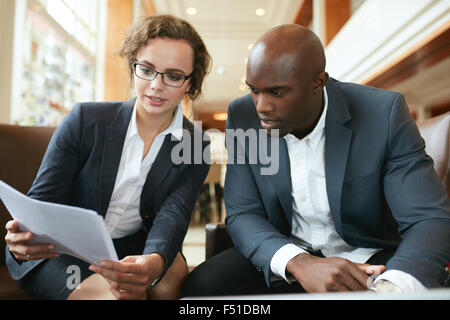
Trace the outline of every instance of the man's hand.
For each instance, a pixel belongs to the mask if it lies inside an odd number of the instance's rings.
[[[96,265],[91,265],[89,268],[90,270],[100,274],[109,282],[111,293],[118,299],[147,299],[147,289],[150,285],[162,272],[164,265],[164,259],[158,254],[154,253],[149,255],[135,256],[129,256],[117,262],[109,260],[105,260],[100,263],[100,266]]]
[[[369,275],[377,273],[380,274],[385,270],[385,266],[376,266],[365,264],[357,264],[345,259],[336,257],[324,258],[315,257],[306,253],[301,253],[289,261],[286,268],[288,272],[293,275],[307,292],[321,292],[344,291],[356,291],[367,290],[371,282]]]

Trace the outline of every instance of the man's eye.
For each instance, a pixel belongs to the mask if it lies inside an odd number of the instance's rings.
[[[272,90],[271,91],[272,95],[277,96],[282,96],[284,92],[282,89],[274,89]]]
[[[253,94],[257,94],[260,92],[256,89],[251,87],[249,87],[249,89]]]
[[[182,79],[183,79],[184,76],[179,74],[173,73],[166,73],[167,78],[170,80],[174,81],[178,81]]]

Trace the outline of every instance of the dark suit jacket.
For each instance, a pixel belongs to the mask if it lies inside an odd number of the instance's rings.
[[[35,180],[28,194],[32,198],[50,202],[72,205],[93,210],[105,216],[114,187],[126,134],[133,110],[135,98],[125,102],[83,103],[75,105],[70,113],[57,128],[50,142]],[[204,162],[200,164],[188,164],[184,163],[176,165],[171,161],[171,150],[180,141],[171,141],[170,133],[166,138],[149,172],[141,194],[140,212],[145,228],[149,231],[143,254],[157,252],[165,258],[165,272],[180,250],[189,224],[191,215],[197,196],[209,170],[209,165]],[[6,247],[6,262],[13,279],[20,279],[43,260],[18,263]],[[193,136],[195,127],[184,117],[183,128],[183,140],[188,134]],[[187,137],[191,144],[191,151],[202,152],[208,142],[202,142],[202,147],[197,150],[193,147],[194,139]]]
[[[438,278],[450,256],[450,203],[447,195],[433,168],[433,160],[424,152],[424,141],[420,136],[416,125],[410,115],[403,96],[397,93],[349,83],[342,83],[330,78],[326,85],[329,102],[325,126],[325,166],[327,194],[333,221],[337,232],[349,244],[356,247],[379,248],[397,248],[395,255],[387,264],[387,269],[397,269],[413,275],[427,287],[439,287]],[[225,201],[227,212],[227,228],[237,248],[259,269],[264,271],[266,281],[269,285],[270,262],[275,252],[290,241],[288,237],[291,231],[292,205],[290,167],[285,139],[280,138],[279,170],[276,175],[260,175],[261,163],[246,165],[228,164],[225,188]],[[240,129],[262,128],[250,94],[231,102],[228,111],[227,129]],[[249,151],[245,148],[247,161]]]

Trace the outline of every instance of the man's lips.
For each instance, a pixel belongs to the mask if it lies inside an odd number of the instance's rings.
[[[279,120],[264,119],[260,119],[261,121],[261,126],[265,129],[272,129],[278,126],[280,122]]]

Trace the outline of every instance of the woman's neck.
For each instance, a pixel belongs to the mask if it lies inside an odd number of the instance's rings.
[[[174,113],[166,113],[159,115],[151,115],[146,112],[143,109],[136,106],[136,121],[138,132],[142,139],[144,139],[149,136],[155,136],[169,127],[172,121]]]

